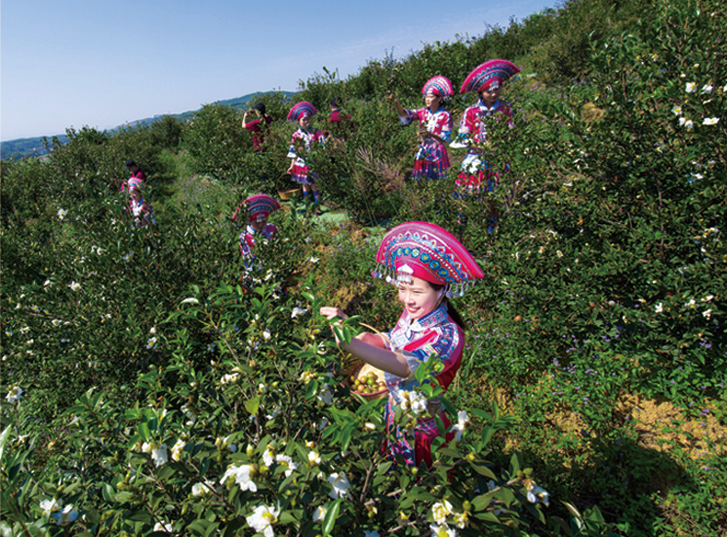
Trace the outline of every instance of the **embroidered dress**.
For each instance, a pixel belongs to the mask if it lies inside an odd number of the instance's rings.
[[[444,177],[450,166],[446,146],[435,138],[425,137],[416,154],[412,177],[416,180],[435,180]],[[401,117],[400,121],[403,126],[409,124],[415,119],[419,121],[421,127],[430,133],[437,135],[445,141],[449,142],[452,129],[452,120],[450,112],[441,107],[434,114],[427,108],[412,110],[406,110],[408,117]]]
[[[307,154],[310,151],[312,143],[323,143],[325,138],[322,132],[318,130],[311,132],[304,131],[302,128],[298,128],[293,134],[291,144],[287,158],[296,158],[291,175],[293,180],[297,183],[307,185],[315,184],[317,178],[316,174],[309,173],[308,165],[306,159],[300,157],[296,152],[296,144],[299,148],[302,144]]]
[[[442,286],[448,297],[464,294],[477,281],[485,276],[474,258],[454,236],[435,224],[414,221],[401,224],[389,231],[382,241],[376,256],[377,267],[372,276],[383,279],[393,285],[411,284],[414,277]],[[441,361],[444,366],[435,378],[446,390],[460,367],[465,340],[463,331],[448,312],[446,301],[420,319],[412,319],[406,308],[389,336],[388,350],[402,353],[411,372],[406,379],[386,372],[385,378],[390,394],[385,415],[388,430],[395,426],[394,419],[396,409],[417,386],[415,371],[421,363],[431,358]],[[450,422],[441,410],[437,401],[427,401],[427,414],[423,414],[414,428],[414,438],[409,438],[400,428],[395,431],[397,442],[389,447],[394,455],[401,455],[408,464],[418,464],[423,461],[432,466],[431,443],[440,434],[436,424],[436,416],[440,417],[447,431],[450,427]],[[444,440],[449,440],[455,435],[450,431]]]
[[[241,233],[239,237],[241,252],[243,259],[245,270],[240,280],[250,275],[253,269],[253,262],[255,258],[254,251],[257,241],[255,236],[257,232],[249,223],[245,230]],[[267,223],[260,233],[265,239],[271,239],[278,234],[278,228],[272,223]]]
[[[385,378],[390,394],[385,413],[387,428],[395,427],[394,420],[396,406],[401,405],[404,400],[406,392],[410,392],[418,387],[415,372],[419,365],[431,358],[441,361],[445,367],[437,376],[437,381],[446,390],[460,367],[464,342],[464,331],[449,317],[446,302],[423,318],[416,320],[411,319],[406,309],[389,335],[391,343],[389,349],[402,352],[409,366],[410,374],[408,378],[402,378],[387,372]],[[409,466],[414,465],[424,460],[429,467],[432,463],[431,443],[439,434],[435,417],[425,412],[422,419],[418,419],[414,431],[414,439],[410,438],[400,429],[396,430],[397,443],[390,447],[392,454],[402,456]],[[437,412],[447,430],[450,426],[450,422],[442,409]],[[429,400],[428,409],[439,409],[438,403]]]
[[[459,136],[456,143],[469,145],[468,153],[463,161],[456,182],[457,187],[455,193],[456,198],[475,196],[483,192],[492,192],[497,185],[499,180],[499,175],[493,171],[482,155],[482,150],[471,144],[483,144],[486,140],[486,127],[484,118],[500,114],[508,118],[512,118],[512,112],[509,104],[499,99],[489,108],[480,98],[476,104],[467,108],[462,118],[459,130]],[[508,125],[513,126],[512,120],[508,119]]]
[[[130,204],[136,227],[144,227],[156,223],[151,206],[142,199],[141,197],[138,202],[132,199],[130,200]]]

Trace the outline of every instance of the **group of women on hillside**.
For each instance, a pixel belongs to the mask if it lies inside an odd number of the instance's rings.
[[[383,278],[398,288],[398,299],[405,307],[394,328],[386,334],[363,333],[349,343],[337,341],[339,347],[384,372],[389,395],[385,411],[386,430],[396,439],[387,447],[392,458],[410,465],[432,464],[431,444],[440,433],[437,418],[444,424],[447,441],[465,426],[461,422],[454,427],[437,401],[427,401],[423,417],[417,420],[413,433],[398,428],[395,423],[395,411],[399,405],[412,410],[412,402],[421,396],[415,373],[421,363],[432,358],[442,363],[435,380],[446,390],[454,378],[461,364],[465,338],[465,323],[448,299],[461,295],[484,274],[473,257],[457,238],[439,226],[425,222],[407,222],[392,229],[384,238],[377,253],[374,277]],[[465,110],[454,146],[469,148],[456,182],[459,196],[470,196],[495,189],[497,176],[483,157],[481,144],[486,141],[485,118],[499,112],[509,118],[512,114],[508,104],[500,100],[503,84],[520,69],[506,60],[492,60],[477,67],[465,80],[460,91],[464,93],[477,91],[479,101]],[[450,165],[446,145],[451,142],[452,119],[443,102],[453,95],[452,83],[445,77],[438,75],[427,81],[422,90],[425,107],[417,110],[404,109],[393,94],[390,99],[394,104],[403,124],[419,121],[421,143],[416,154],[412,177],[416,180],[434,180],[444,177]],[[305,156],[314,143],[322,143],[325,138],[321,132],[310,128],[310,119],[317,111],[311,103],[301,101],[291,108],[288,119],[298,124],[288,156],[291,160],[288,170],[294,181],[302,185],[304,197],[311,196],[317,203],[320,195]],[[273,238],[278,229],[267,221],[271,213],[280,208],[279,203],[266,194],[248,197],[235,213],[234,220],[241,219],[241,208],[247,212],[247,227],[240,237],[241,250],[247,272],[250,268],[257,237]],[[348,316],[336,306],[324,306],[319,313],[335,323]]]

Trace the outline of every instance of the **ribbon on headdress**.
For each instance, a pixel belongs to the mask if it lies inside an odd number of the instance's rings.
[[[237,221],[239,210],[244,207],[248,210],[248,222],[265,220],[269,217],[271,213],[277,210],[281,207],[278,201],[266,194],[259,194],[246,198],[236,210],[233,216],[233,221]]]
[[[520,71],[518,67],[509,61],[500,59],[494,59],[481,64],[471,71],[463,83],[459,93],[466,93],[474,91],[479,93],[488,89],[495,89],[503,85],[507,80]]]
[[[288,120],[293,121],[298,121],[302,117],[310,117],[318,112],[316,108],[310,103],[306,101],[302,101],[295,104],[291,109],[287,117]]]
[[[443,97],[449,97],[453,95],[454,91],[451,83],[449,79],[441,75],[436,75],[428,80],[424,85],[421,93],[425,95],[429,93]]]
[[[476,280],[483,278],[484,274],[473,257],[459,241],[450,233],[437,225],[426,222],[408,222],[395,227],[384,238],[379,248],[376,259],[377,266],[372,276],[383,279],[394,285],[402,282],[411,283],[413,277],[420,278],[430,283],[446,286],[448,296],[463,295]]]
[[[144,183],[142,179],[135,177],[131,177],[127,182],[128,187],[129,191],[133,190],[137,190],[141,191],[141,190],[144,185]]]

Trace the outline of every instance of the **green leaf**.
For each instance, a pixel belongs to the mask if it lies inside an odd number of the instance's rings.
[[[138,510],[133,512],[125,517],[129,520],[141,522],[149,523],[153,520],[149,512],[143,510]]]
[[[104,483],[102,487],[102,493],[104,500],[110,503],[114,502],[114,497],[116,492],[113,486],[109,485],[111,484]]]
[[[151,434],[148,426],[146,422],[143,422],[138,425],[138,432],[144,442],[148,442],[151,438]]]
[[[285,510],[280,513],[279,519],[280,524],[292,524],[297,525],[299,522],[292,511]]]
[[[325,536],[330,534],[335,524],[340,508],[343,498],[338,498],[333,504],[326,513],[322,526],[322,534]]]
[[[260,397],[258,396],[251,399],[245,401],[244,405],[247,411],[252,415],[257,414],[260,404]]]
[[[515,476],[520,470],[521,466],[521,462],[520,461],[518,453],[514,453],[511,458],[510,461],[510,467],[509,471],[511,476]]]
[[[495,474],[488,468],[485,466],[478,465],[474,464],[471,464],[471,467],[480,474],[493,480],[497,479],[496,478]]]
[[[3,431],[1,435],[0,436],[0,460],[2,460],[4,449],[5,444],[9,436],[12,426],[13,425],[8,425]]]

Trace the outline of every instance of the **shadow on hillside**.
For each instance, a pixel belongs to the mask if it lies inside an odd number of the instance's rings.
[[[584,440],[589,447],[586,453],[576,457],[546,460],[542,459],[542,451],[521,446],[520,452],[527,466],[533,467],[539,483],[551,492],[553,500],[550,515],[557,514],[567,519],[568,515],[562,508],[561,501],[566,501],[583,510],[596,505],[609,523],[630,523],[629,535],[650,535],[656,519],[661,513],[656,498],[665,496],[670,488],[676,485],[689,488],[694,484],[688,475],[668,452],[647,448],[639,444],[637,439],[620,437],[614,432],[608,439],[592,435]],[[581,435],[588,436],[583,430]]]

